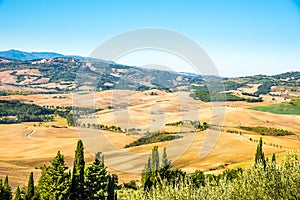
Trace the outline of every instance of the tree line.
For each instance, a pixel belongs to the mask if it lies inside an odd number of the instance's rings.
[[[294,133],[290,131],[283,129],[268,127],[257,126],[257,127],[244,126],[240,126],[240,128],[244,130],[258,133],[262,135],[280,136],[290,135],[294,135]]]
[[[204,174],[202,170],[197,170],[190,174],[173,167],[171,162],[168,158],[166,148],[163,149],[162,157],[159,154],[158,147],[154,146],[149,156],[141,175],[141,186],[137,186],[134,180],[122,185],[118,185],[118,177],[113,174],[109,174],[104,164],[104,157],[97,153],[94,163],[86,165],[84,159],[84,151],[82,141],[78,141],[76,149],[72,172],[68,169],[64,161],[64,157],[59,151],[49,166],[42,166],[42,173],[36,186],[34,184],[33,177],[33,173],[30,174],[27,187],[21,189],[18,186],[14,194],[14,199],[18,200],[37,199],[45,200],[52,199],[68,199],[72,200],[91,199],[106,199],[110,200],[121,199],[162,199],[166,200],[181,199],[273,199],[300,199],[300,164],[297,156],[293,154],[287,155],[286,161],[281,164],[277,163],[275,155],[270,158],[266,157],[263,151],[263,140],[260,138],[256,151],[254,159],[254,164],[252,168],[242,170],[241,168],[232,169],[228,169],[217,175],[211,174]],[[13,197],[8,182],[7,176],[3,185],[0,179],[0,199],[9,200]]]
[[[248,99],[250,98],[245,98],[237,96],[231,94],[215,92],[203,91],[199,90],[191,94],[191,98],[192,97],[195,99],[200,100],[204,102],[216,102],[233,101],[237,101],[256,102],[261,102],[263,101],[262,98],[254,98]]]
[[[22,103],[18,101],[12,101],[0,100],[0,123],[7,124],[15,123],[28,122],[36,122],[53,121],[54,119],[55,118],[51,115],[55,113],[53,112],[55,111],[33,104],[28,104]]]

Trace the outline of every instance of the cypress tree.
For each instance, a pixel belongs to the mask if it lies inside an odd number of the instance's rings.
[[[72,177],[71,194],[71,200],[80,200],[84,199],[84,169],[85,165],[84,156],[84,149],[83,144],[81,140],[79,140],[76,148],[74,161]]]
[[[159,159],[158,146],[154,146],[152,150],[150,157],[149,155],[148,161],[143,170],[142,173],[141,177],[142,177],[141,181],[145,190],[146,190],[150,189],[153,185],[159,181],[158,177],[163,178],[161,179],[168,178],[170,170],[170,166],[171,164],[167,157],[166,148],[164,148],[164,149],[161,162],[161,167],[159,164]]]
[[[158,146],[154,146],[154,148],[152,150],[152,162],[151,166],[152,172],[156,174],[159,169],[159,159]]]
[[[149,184],[149,180],[151,176],[151,158],[149,155],[147,164],[145,164],[144,168],[141,175],[141,181],[145,188],[147,188],[151,185],[147,185]]]
[[[51,161],[51,165],[49,166],[44,166],[42,169],[42,173],[40,178],[38,182],[38,186],[39,194],[41,200],[58,199],[69,199],[70,193],[70,174],[67,172],[65,172],[66,167],[64,159],[64,157],[59,150],[55,158]]]
[[[264,154],[262,150],[262,138],[260,138],[259,143],[257,146],[257,147],[255,155],[255,162],[256,164],[260,163],[263,164],[264,168],[266,166],[266,162]]]
[[[3,199],[3,192],[2,179],[0,179],[0,199]]]
[[[35,194],[34,189],[34,185],[33,172],[31,172],[29,177],[27,189],[26,194],[26,200],[30,200],[34,198]]]
[[[116,185],[116,184],[118,181],[116,180],[118,180],[116,175],[114,174],[110,175],[108,175],[107,178],[107,183],[108,181],[107,188],[107,200],[112,200],[116,199],[115,196],[115,191],[114,193]]]
[[[166,147],[164,147],[162,158],[162,163],[161,168],[164,168],[165,169],[169,167],[170,166],[170,162],[168,160],[166,151]]]
[[[97,159],[96,158],[92,165],[87,166],[85,173],[85,188],[84,186],[85,192],[85,198],[82,199],[86,199],[93,200],[103,199],[107,199],[108,193],[107,188],[108,190],[108,175],[106,169],[103,162],[101,162]]]
[[[6,176],[3,187],[2,196],[3,200],[8,200],[12,199],[12,194],[11,189],[8,182],[8,176]]]
[[[151,158],[149,155],[148,160],[148,161],[145,167],[145,171],[147,172],[151,172]]]
[[[276,158],[274,153],[272,156],[272,163],[275,163],[276,162]]]
[[[19,186],[18,186],[15,192],[15,195],[14,200],[22,200],[21,196],[21,192]]]

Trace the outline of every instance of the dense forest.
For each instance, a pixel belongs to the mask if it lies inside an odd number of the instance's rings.
[[[54,114],[54,111],[34,104],[28,104],[22,103],[18,101],[12,101],[0,100],[0,123],[7,124],[13,123],[28,122],[38,122],[49,121],[53,121],[54,118],[53,118],[52,114]]]

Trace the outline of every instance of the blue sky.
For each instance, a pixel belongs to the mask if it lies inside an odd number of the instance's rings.
[[[52,51],[60,53],[86,56],[102,42],[111,37],[122,32],[145,27],[156,27],[169,29],[177,31],[191,38],[201,46],[213,60],[222,76],[236,76],[258,74],[274,74],[294,70],[300,70],[300,1],[292,0],[251,0],[171,1],[154,0],[148,1],[126,0],[128,1],[88,0],[84,1],[78,0],[53,0],[49,1],[35,0],[0,0],[0,50],[16,49],[26,51]],[[185,64],[179,63],[177,67],[179,71],[185,71]],[[133,59],[127,64],[136,64]]]

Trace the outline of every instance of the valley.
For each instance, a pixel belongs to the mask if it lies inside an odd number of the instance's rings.
[[[195,131],[190,127],[165,125],[179,121],[190,115],[193,119],[196,115],[201,123],[205,122],[210,123],[212,114],[211,109],[213,102],[203,102],[192,99],[186,91],[180,95],[157,90],[140,92],[140,91],[131,93],[128,107],[116,107],[123,104],[124,99],[113,97],[117,95],[126,96],[124,91],[104,91],[95,93],[96,108],[103,109],[90,115],[88,114],[78,120],[81,126],[78,130],[74,127],[62,128],[54,128],[67,126],[66,120],[58,117],[52,122],[25,122],[21,124],[11,124],[1,125],[1,146],[0,161],[2,176],[9,174],[12,186],[19,185],[25,182],[30,171],[40,174],[39,167],[47,164],[59,149],[64,153],[67,165],[72,167],[73,153],[77,140],[81,138],[86,146],[85,155],[87,162],[92,162],[94,154],[98,152],[104,152],[106,163],[110,171],[117,174],[120,182],[127,182],[131,180],[140,180],[140,172],[146,162],[147,155],[154,146],[167,147],[169,158],[177,158],[172,161],[172,165],[190,173],[197,169],[211,173],[215,173],[238,166],[239,163],[252,162],[258,139],[262,137],[265,144],[264,151],[267,155],[284,153],[288,150],[300,151],[299,129],[300,125],[299,115],[280,115],[248,109],[253,107],[275,105],[271,100],[258,103],[238,102],[227,102],[225,108],[225,120],[222,132],[213,150],[204,158],[200,158],[200,149],[209,131]],[[73,102],[73,94],[35,94],[31,95],[12,95],[0,97],[0,99],[11,100],[16,100],[26,103],[33,103],[44,107],[71,106]],[[142,145],[123,149],[128,144],[143,136],[145,132],[150,131],[163,131],[172,132],[183,137],[175,140]],[[252,127],[257,126],[278,128],[290,131],[295,135],[279,136],[263,136],[259,133],[243,130],[239,126],[247,126]],[[82,124],[95,123],[110,126],[116,126],[128,131],[124,133],[112,131],[102,131],[92,128],[82,128]],[[178,102],[178,96],[186,98],[184,106],[189,107],[187,102],[197,103],[199,114],[186,108],[183,112]],[[178,158],[177,153],[178,149],[185,148],[184,139],[192,137],[192,142],[184,152]],[[126,158],[125,166],[122,166],[122,153],[117,149],[134,154]],[[114,108],[109,109],[113,98]],[[131,166],[135,166],[135,172],[130,171]],[[119,169],[114,169],[117,162]],[[159,123],[154,120],[165,120]],[[125,117],[130,116],[130,121]],[[154,92],[157,95],[149,95]],[[125,108],[128,113],[124,113]],[[107,138],[109,142],[105,142]]]
[[[224,78],[155,70],[120,65],[111,62],[67,57],[54,57],[32,60],[14,60],[1,58],[0,63],[0,104],[1,108],[0,141],[1,146],[0,157],[0,179],[8,175],[13,188],[25,184],[29,173],[34,171],[36,183],[41,175],[40,167],[48,165],[58,151],[62,151],[67,166],[71,169],[73,165],[74,151],[78,139],[82,140],[85,148],[84,154],[86,163],[91,164],[99,152],[103,155],[108,171],[117,175],[120,184],[132,181],[141,184],[141,173],[153,148],[157,146],[160,155],[164,147],[173,167],[190,174],[200,170],[207,174],[218,174],[241,167],[245,169],[254,163],[253,155],[255,154],[260,138],[262,138],[265,156],[275,155],[280,157],[288,151],[300,152],[300,117],[299,113],[300,79],[300,72],[292,72],[271,76],[262,75],[234,78]],[[209,89],[219,85],[224,89],[208,92]],[[24,117],[18,109],[25,110],[28,115]],[[205,152],[204,147],[209,150],[203,158],[201,153]]]

